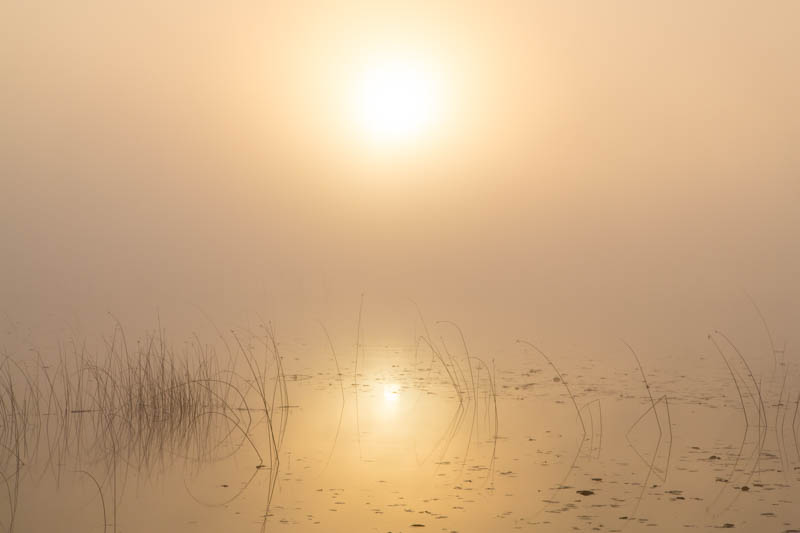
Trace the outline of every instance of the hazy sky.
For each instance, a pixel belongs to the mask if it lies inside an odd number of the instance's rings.
[[[314,319],[316,314],[355,317],[361,291],[388,309],[397,301],[413,320],[406,298],[415,298],[437,318],[536,330],[538,335],[674,330],[682,320],[702,330],[728,320],[758,327],[743,291],[756,297],[771,320],[787,335],[798,317],[800,257],[800,2],[365,2],[11,2],[0,6],[0,312],[26,317],[111,309],[122,314],[195,304],[224,314],[261,308],[271,318]],[[362,66],[400,55],[425,63],[441,82],[440,114],[434,128],[410,142],[375,146],[357,128],[351,107]]]

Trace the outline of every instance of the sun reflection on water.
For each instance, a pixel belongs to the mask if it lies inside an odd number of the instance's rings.
[[[384,384],[384,402],[387,407],[394,407],[398,402],[400,394],[400,386],[397,384]]]

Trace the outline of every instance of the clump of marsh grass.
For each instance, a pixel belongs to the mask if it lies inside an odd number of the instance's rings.
[[[91,477],[101,493],[105,525],[116,529],[116,511],[120,481],[126,479],[129,469],[148,476],[161,471],[178,461],[198,469],[204,463],[225,459],[245,447],[257,457],[256,470],[271,470],[265,517],[269,515],[269,506],[277,480],[279,453],[288,422],[288,392],[277,340],[270,325],[259,335],[231,332],[240,352],[234,353],[224,338],[227,356],[218,354],[212,346],[201,343],[196,336],[180,350],[172,348],[162,327],[130,346],[120,323],[116,321],[100,352],[91,354],[84,343],[73,341],[59,347],[57,356],[46,361],[36,350],[34,360],[19,360],[10,354],[0,354],[0,480],[9,494],[9,518],[6,528],[13,532],[22,469],[33,463],[59,481],[64,469]],[[104,491],[111,493],[111,522],[107,518]],[[263,425],[266,444],[259,445],[254,430]]]
[[[435,324],[455,329],[464,354],[460,357],[451,351],[443,335],[439,337],[439,343],[433,340],[427,325],[418,307],[416,307],[425,332],[415,340],[415,360],[417,356],[416,350],[422,343],[432,352],[426,381],[430,381],[431,374],[437,362],[447,377],[447,381],[458,403],[449,423],[428,457],[438,451],[439,458],[436,464],[442,464],[452,445],[467,421],[469,421],[459,476],[463,473],[470,458],[470,453],[473,442],[489,441],[492,445],[492,450],[488,465],[480,465],[479,469],[485,469],[487,473],[485,481],[490,482],[493,478],[499,428],[496,380],[493,364],[491,367],[481,358],[471,354],[463,332],[457,324],[451,321],[440,321]],[[485,378],[481,377],[483,371]]]
[[[784,476],[788,477],[791,462],[787,450],[785,426],[790,399],[790,393],[786,391],[788,376],[785,360],[780,363],[784,373],[778,395],[772,402],[768,399],[769,391],[764,389],[761,378],[757,378],[744,354],[731,337],[717,330],[707,336],[723,360],[730,374],[738,396],[742,411],[744,428],[740,445],[725,483],[709,507],[716,507],[727,488],[735,484],[745,486],[761,471],[760,465],[763,458],[767,456],[765,451],[769,432],[769,406],[775,406],[774,427],[776,457],[780,463]],[[760,317],[769,340],[770,349],[773,357],[773,366],[770,383],[775,380],[778,365],[777,354],[783,355],[785,350],[777,350],[766,322],[758,307],[754,304]],[[798,458],[800,457],[795,424],[800,397],[798,396],[792,421],[791,432]],[[742,491],[734,491],[728,502],[719,512],[728,511],[736,502]],[[743,453],[751,431],[751,427],[755,429],[754,443],[749,454]]]
[[[22,468],[30,461],[32,454],[38,444],[38,426],[41,415],[38,392],[33,386],[27,371],[7,354],[3,354],[0,364],[0,479],[5,487],[8,500],[8,522],[2,525],[9,531],[13,531],[19,499]]]

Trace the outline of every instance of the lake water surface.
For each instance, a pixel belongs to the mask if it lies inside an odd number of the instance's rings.
[[[782,351],[755,372],[726,337],[714,334],[707,353],[679,361],[632,352],[612,363],[539,352],[536,347],[518,344],[516,355],[499,360],[469,353],[464,345],[420,340],[416,346],[358,346],[357,368],[352,352],[335,357],[330,347],[282,346],[266,327],[261,334],[233,334],[215,349],[194,340],[175,350],[157,335],[131,344],[118,331],[99,354],[66,342],[58,355],[24,351],[6,353],[2,364],[0,526],[7,531],[117,532],[402,531],[621,531],[732,528],[748,531],[790,531],[800,528],[800,459],[797,379],[788,372]]]

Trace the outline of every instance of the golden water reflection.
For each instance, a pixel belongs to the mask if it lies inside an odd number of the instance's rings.
[[[129,424],[111,416],[111,426],[91,426],[92,413],[74,414],[85,430],[97,427],[112,430],[105,440],[92,441],[87,431],[67,449],[58,444],[78,430],[54,420],[37,442],[49,462],[25,464],[14,478],[14,461],[5,461],[3,473],[12,491],[18,486],[19,500],[12,500],[16,531],[110,531],[114,525],[133,531],[269,531],[286,528],[297,531],[409,530],[415,524],[451,531],[561,531],[574,528],[607,531],[684,527],[712,527],[731,523],[748,527],[798,523],[798,459],[792,455],[797,425],[788,414],[781,447],[774,434],[743,425],[733,382],[718,360],[693,360],[693,375],[651,371],[659,362],[643,358],[649,389],[633,365],[615,367],[588,361],[559,361],[563,373],[558,380],[546,362],[526,356],[523,362],[487,365],[478,357],[468,359],[421,357],[413,348],[372,349],[354,377],[352,366],[341,360],[340,373],[324,359],[296,361],[286,375],[286,401],[277,393],[270,415],[288,414],[285,437],[270,437],[256,387],[247,392],[248,412],[238,411],[239,395],[219,387],[213,394],[229,394],[228,411],[208,411],[186,426],[175,426],[171,439],[143,439],[125,447],[116,435],[131,434]],[[757,420],[758,405],[743,395],[744,408]],[[279,445],[279,463],[269,467],[271,445]],[[265,385],[270,399],[274,381],[268,374]],[[45,504],[54,510],[48,514],[34,511]]]

